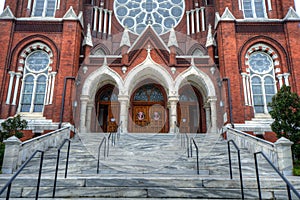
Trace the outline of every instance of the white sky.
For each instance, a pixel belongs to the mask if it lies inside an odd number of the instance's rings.
[[[295,5],[297,13],[300,15],[300,0],[293,0],[295,1]],[[4,6],[5,0],[0,0],[0,13],[2,13]]]

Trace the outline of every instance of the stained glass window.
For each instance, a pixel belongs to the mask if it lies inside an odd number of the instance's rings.
[[[111,90],[106,90],[106,91],[102,93],[100,97],[100,101],[118,101],[118,97],[117,94],[113,93],[113,91]]]
[[[172,27],[178,25],[184,14],[185,6],[184,0],[115,0],[114,3],[114,10],[118,20],[122,26],[126,26],[134,33],[139,34],[145,29],[148,24],[151,24],[154,29],[158,34],[162,34],[168,32]]]
[[[134,101],[147,101],[156,102],[160,102],[164,101],[164,97],[160,89],[156,87],[156,86],[152,84],[148,84],[148,85],[143,86],[137,90],[134,97]]]
[[[251,83],[253,102],[255,113],[268,113],[269,109],[268,107],[268,103],[271,102],[273,96],[275,95],[276,91],[275,78],[272,58],[267,54],[263,52],[254,52],[254,53],[250,55],[249,60],[250,67]]]
[[[50,62],[50,57],[46,52],[39,50],[32,52],[27,58],[26,57],[24,75],[21,98],[20,105],[20,112],[30,112],[28,113],[37,112],[43,112],[44,105],[46,93],[47,83],[48,70]]]

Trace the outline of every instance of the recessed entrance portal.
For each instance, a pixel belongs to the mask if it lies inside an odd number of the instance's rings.
[[[98,123],[99,128],[104,132],[115,132],[119,123],[119,116],[120,108],[118,100],[118,89],[116,88],[112,85],[106,85],[99,90],[96,96],[96,111]]]
[[[142,86],[135,91],[132,96],[131,101],[131,107],[130,111],[131,119],[130,131],[138,133],[164,133],[168,132],[168,118],[166,106],[166,96],[164,91],[162,87],[156,84],[149,84]]]
[[[179,125],[180,131],[180,132],[185,133],[205,133],[206,131],[206,126],[205,113],[203,107],[203,102],[202,97],[198,90],[195,87],[191,86],[186,86],[182,88],[181,88],[179,92],[180,95],[178,104],[177,105],[177,120]]]

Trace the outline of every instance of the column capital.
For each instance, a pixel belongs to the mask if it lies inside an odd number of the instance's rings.
[[[81,101],[84,102],[88,103],[88,102],[90,99],[91,98],[87,95],[82,95],[80,98]]]
[[[16,73],[17,72],[11,71],[7,72],[12,76],[14,76]]]
[[[215,96],[209,96],[207,101],[210,102],[216,102],[217,101],[217,97]]]
[[[18,77],[16,78],[18,78],[22,77],[22,73],[18,72],[14,74]]]
[[[243,72],[240,74],[244,77],[247,77],[248,75],[248,73],[244,72]]]

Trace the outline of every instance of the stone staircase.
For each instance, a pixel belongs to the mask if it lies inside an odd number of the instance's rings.
[[[193,157],[188,158],[186,141],[184,135],[164,134],[122,134],[113,147],[110,143],[109,157],[103,158],[103,150],[101,148],[100,171],[97,175],[97,165],[98,145],[105,135],[97,133],[81,133],[72,139],[69,161],[68,176],[64,178],[67,145],[62,149],[55,195],[55,199],[158,199],[241,199],[241,193],[236,152],[232,148],[233,179],[229,179],[229,173],[227,147],[227,142],[216,134],[189,134],[189,138],[193,136],[199,148],[200,174],[197,176],[196,165],[196,155],[195,150],[193,146]],[[37,173],[40,159],[34,159],[13,183],[11,195],[12,199],[34,199],[36,191]],[[260,166],[261,182],[263,199],[287,199],[286,186],[265,162],[261,162]],[[50,199],[52,195],[57,154],[57,150],[53,148],[45,152],[39,197],[41,199]],[[244,186],[245,199],[258,199],[253,156],[248,153],[245,149],[241,149],[242,167]],[[3,186],[12,175],[0,175],[0,185]],[[299,188],[299,179],[292,177],[287,178]]]

